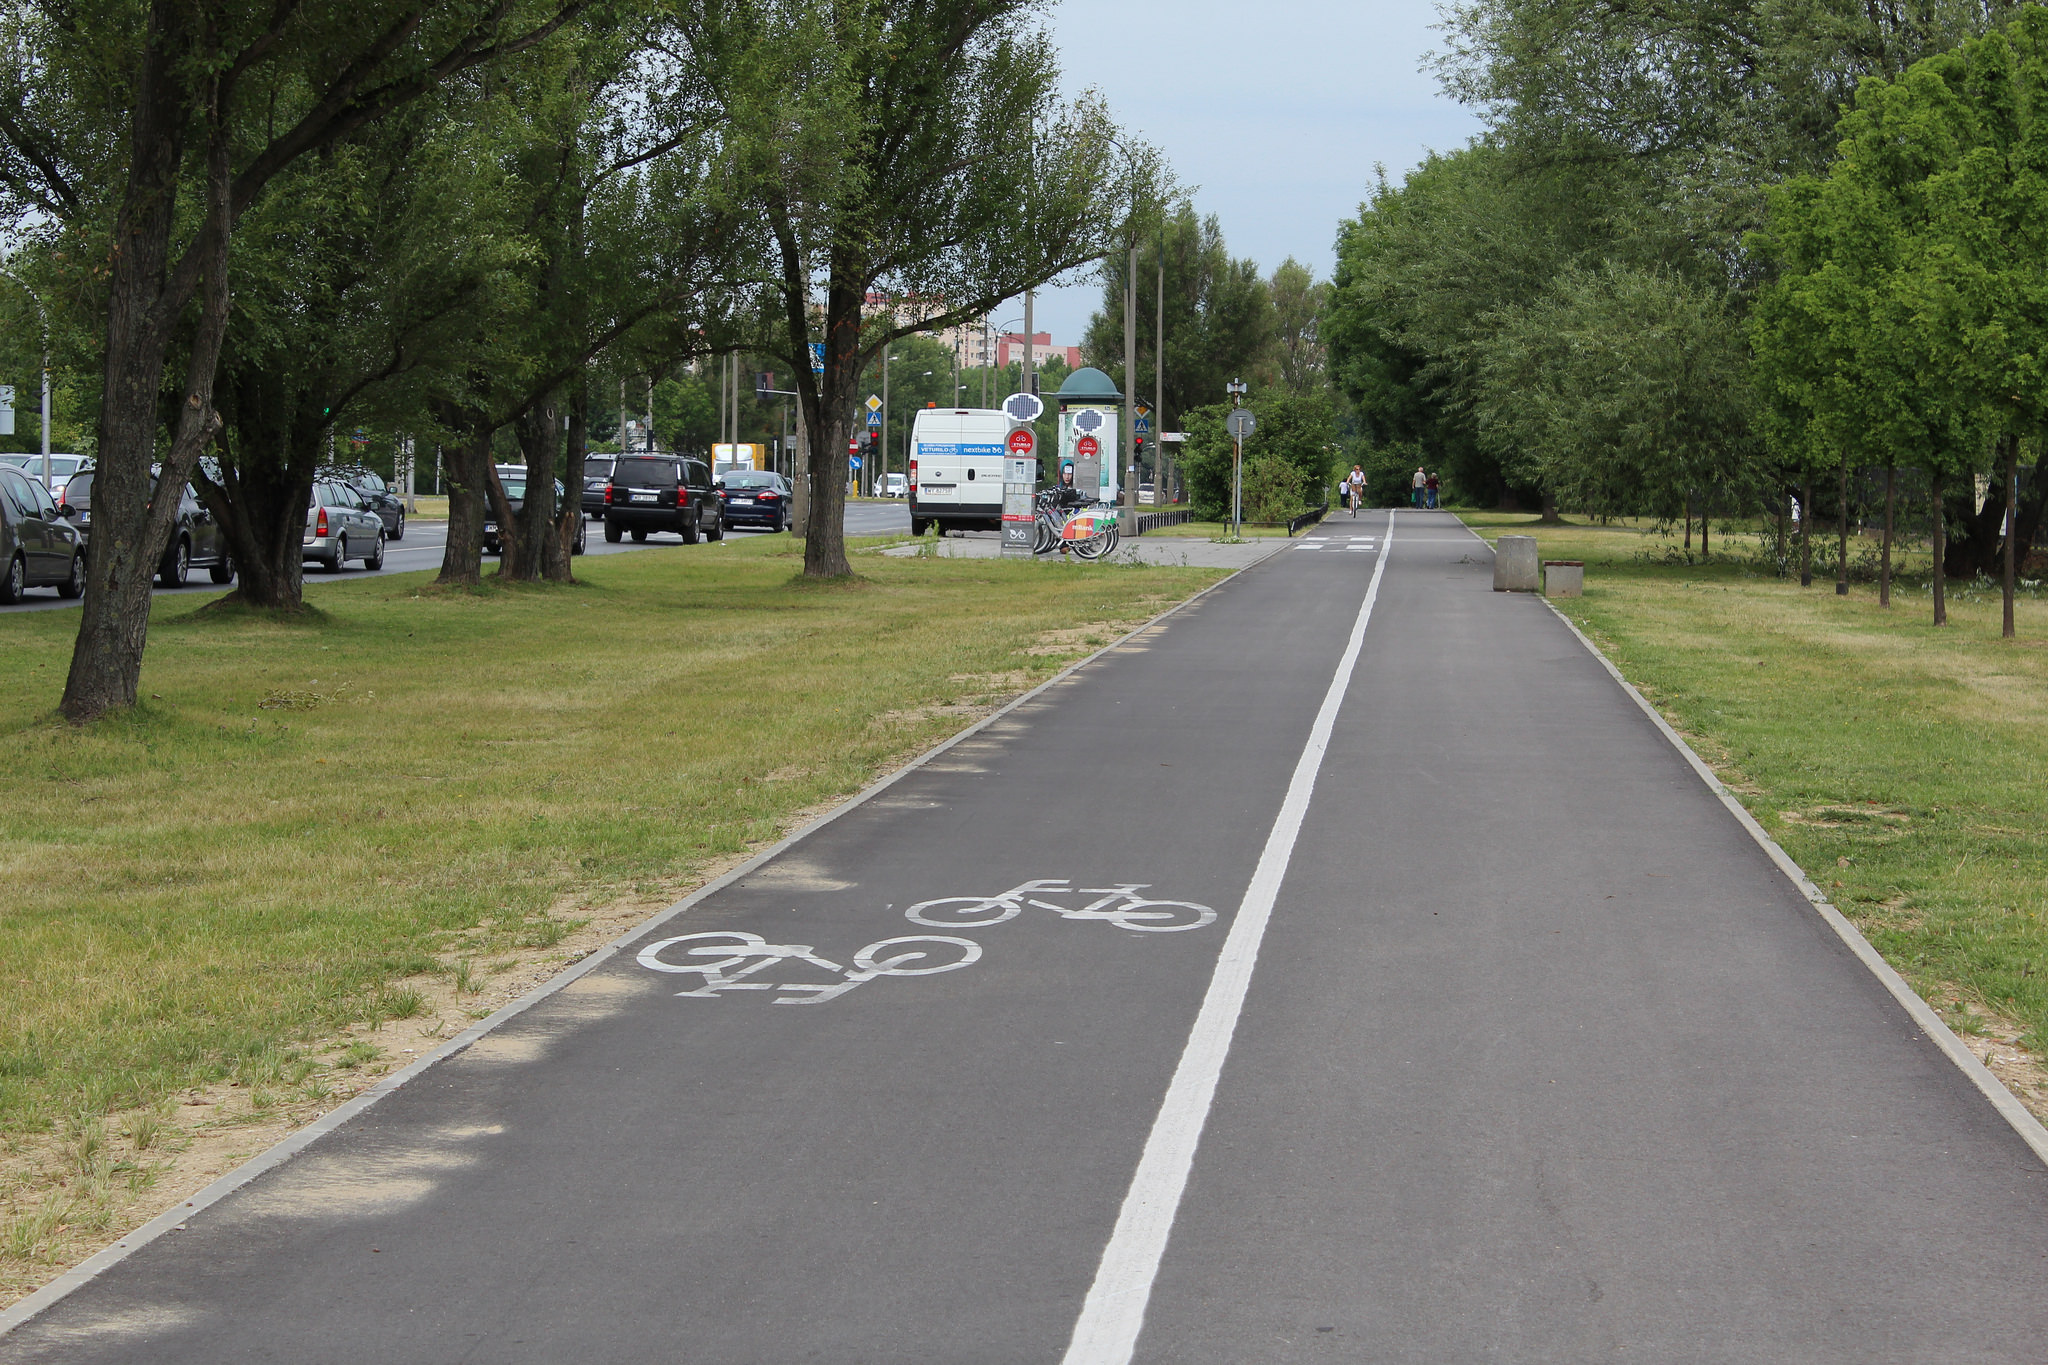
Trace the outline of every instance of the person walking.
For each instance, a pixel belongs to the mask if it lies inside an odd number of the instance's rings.
[[[1436,473],[1430,473],[1426,481],[1427,507],[1435,510],[1439,504],[1440,476]]]
[[[1355,464],[1345,481],[1345,497],[1351,516],[1355,518],[1362,503],[1365,484],[1365,477],[1360,465]]]
[[[1428,478],[1423,467],[1419,466],[1412,477],[1412,491],[1411,500],[1414,507],[1418,509],[1424,508]]]

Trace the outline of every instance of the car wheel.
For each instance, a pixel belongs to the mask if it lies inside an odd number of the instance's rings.
[[[390,533],[388,538],[393,541],[403,541],[405,526],[405,513],[401,510],[398,515],[395,524]]]
[[[618,543],[622,537],[622,528],[615,522],[607,520],[604,527],[604,537],[607,543]]]
[[[701,509],[695,509],[685,520],[680,529],[681,536],[685,545],[693,545],[698,543],[702,537],[702,516]]]
[[[84,554],[80,553],[73,556],[67,578],[56,588],[61,598],[74,599],[83,595],[86,583],[86,564]]]
[[[338,574],[345,571],[347,560],[347,544],[345,535],[338,537],[333,556],[326,566],[328,572]]]
[[[176,539],[160,565],[158,576],[160,586],[167,589],[184,587],[189,578],[190,560],[190,545],[182,536]]]
[[[213,583],[223,585],[231,583],[235,576],[235,567],[231,556],[223,554],[209,570],[209,577]]]
[[[25,565],[21,556],[17,554],[10,561],[4,579],[0,579],[0,604],[12,604],[21,601],[26,589],[25,574]]]
[[[646,529],[642,527],[633,527],[630,532],[631,539],[636,543],[643,543],[646,539],[648,534]]]
[[[712,528],[709,533],[709,539],[716,541],[722,541],[728,528],[722,514],[713,519]]]
[[[365,560],[365,568],[370,571],[380,571],[384,565],[385,551],[385,536],[380,532],[371,555]]]
[[[580,555],[586,552],[586,524],[583,518],[579,516],[571,549],[571,555]]]
[[[915,537],[924,537],[930,524],[927,519],[912,517],[911,522],[911,534]]]

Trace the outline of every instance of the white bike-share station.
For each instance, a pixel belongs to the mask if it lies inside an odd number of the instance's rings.
[[[1043,401],[1033,394],[1017,392],[1004,401],[1002,409],[1012,424],[1003,461],[1004,483],[1000,556],[1031,558],[1034,550],[1038,469],[1034,423],[1043,411]]]
[[[1082,367],[1068,376],[1055,396],[1059,404],[1059,466],[1073,465],[1075,487],[1099,502],[1113,504],[1119,500],[1120,415],[1125,399],[1108,375],[1095,367]]]

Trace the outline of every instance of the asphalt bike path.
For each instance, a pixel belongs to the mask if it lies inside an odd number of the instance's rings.
[[[1536,598],[1492,593],[1487,553],[1450,518],[1406,513],[1335,520],[850,810],[0,1340],[0,1359],[88,1361],[1196,1361],[2023,1361],[2043,1358],[2048,1190],[2041,1163],[1837,938],[1566,627]]]
[[[0,1344],[0,1358],[96,1361],[996,1361],[1057,1359],[1064,1349],[1227,932],[1358,614],[1368,553],[1247,572],[1054,686],[369,1109],[354,1121],[100,1276]]]
[[[1580,641],[1538,598],[1490,591],[1491,555],[1450,517],[1400,515],[1390,573],[1264,948],[1135,1356],[1138,1361],[1400,1361],[2022,1362],[2048,1358],[2048,1180],[2039,1159],[1873,978]]]

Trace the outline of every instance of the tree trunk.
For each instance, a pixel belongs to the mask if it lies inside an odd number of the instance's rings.
[[[1813,519],[1813,511],[1811,494],[1812,482],[1810,471],[1803,471],[1799,503],[1800,579],[1802,588],[1811,586],[1813,578],[1811,564],[1811,534]]]
[[[1694,510],[1694,499],[1692,494],[1688,493],[1685,499],[1684,549],[1689,561],[1692,545],[1692,533]]]
[[[1849,568],[1847,558],[1849,523],[1848,489],[1849,473],[1846,456],[1839,467],[1838,486],[1838,573],[1836,592],[1838,596],[1847,596],[1849,589],[1848,582]]]
[[[1933,625],[1940,626],[1947,625],[1944,564],[1945,544],[1945,514],[1943,504],[1943,480],[1939,468],[1931,470],[1931,483],[1933,571],[1932,586],[1933,608]]]
[[[437,403],[437,420],[458,437],[444,449],[444,478],[449,499],[449,516],[443,563],[436,583],[473,588],[481,583],[482,530],[489,493],[491,454],[491,432],[482,413]]]
[[[2007,505],[2011,510],[2008,515],[2003,542],[2002,585],[2003,613],[2002,635],[2009,640],[2015,637],[2015,604],[2016,570],[2015,551],[2018,499],[2018,435],[2008,435],[2006,439],[2006,456],[2002,476]]]
[[[1775,557],[1778,576],[1784,576],[1789,556],[1789,514],[1790,492],[1787,490],[1782,493],[1777,505]]]
[[[1701,559],[1703,564],[1710,562],[1710,534],[1709,530],[1710,510],[1710,495],[1702,494],[1700,499],[1699,516]]]
[[[588,393],[585,377],[580,373],[571,381],[568,396],[563,475],[566,498],[558,513],[544,574],[551,581],[574,582],[572,549],[579,525],[583,520],[582,497],[587,451]]]
[[[1552,525],[1562,524],[1562,519],[1558,511],[1555,495],[1546,487],[1541,493],[1541,509],[1540,520],[1541,524]]]
[[[1880,607],[1887,608],[1891,605],[1891,562],[1894,525],[1895,501],[1895,466],[1887,464],[1885,474],[1885,497],[1879,590]]]
[[[185,301],[165,275],[177,204],[187,92],[176,74],[187,54],[187,37],[177,28],[183,11],[169,0],[156,0],[149,12],[148,32],[128,134],[129,172],[116,222],[109,270],[102,401],[93,500],[94,534],[79,630],[60,710],[74,724],[135,704],[157,551],[146,536],[163,370],[170,334]]]
[[[539,397],[513,420],[514,431],[524,457],[527,474],[524,498],[516,517],[516,535],[506,536],[509,502],[493,497],[498,506],[502,549],[500,576],[517,581],[537,581],[542,577],[548,542],[552,541],[557,509],[554,489],[561,424],[555,394]]]
[[[851,277],[851,271],[835,268],[835,282],[828,288],[824,377],[818,389],[817,412],[806,415],[811,427],[809,470],[811,481],[805,543],[805,577],[816,578],[842,577],[852,572],[844,547],[844,516],[850,410],[859,377],[859,339],[863,298],[841,281]]]

